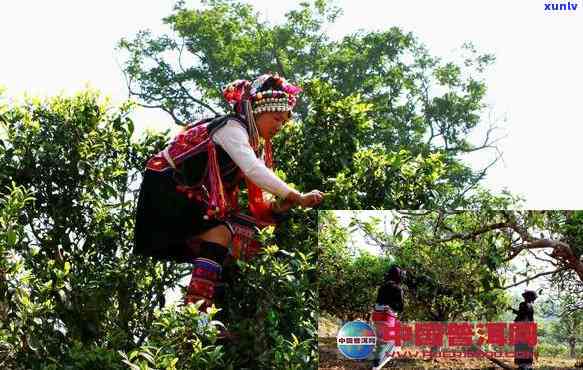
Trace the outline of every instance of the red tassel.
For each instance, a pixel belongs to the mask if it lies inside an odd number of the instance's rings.
[[[240,259],[241,255],[241,245],[242,241],[241,239],[241,235],[237,233],[234,234],[232,241],[232,247],[231,254],[234,258],[239,259]]]
[[[264,158],[265,164],[269,169],[273,168],[273,155],[272,144],[271,142],[269,139],[265,140],[264,151]]]
[[[229,209],[233,211],[234,212],[238,212],[239,210],[238,198],[239,194],[239,189],[238,185],[230,191],[227,196],[228,204]],[[238,183],[242,179],[239,179]]]
[[[221,218],[225,216],[226,212],[226,203],[224,191],[220,174],[220,170],[215,146],[212,140],[209,140],[208,147],[209,184],[210,187],[209,192],[209,208],[207,212],[207,215]]]
[[[263,191],[255,184],[250,180],[246,178],[249,200],[249,209],[252,215],[259,220],[268,222],[272,219],[271,214],[271,204],[263,199]]]

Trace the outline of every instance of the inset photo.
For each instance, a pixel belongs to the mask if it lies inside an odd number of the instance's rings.
[[[573,368],[583,355],[583,211],[524,211],[485,208],[477,210],[393,211],[320,211],[318,239],[319,302],[320,314],[318,322],[320,369],[453,368],[492,369]]]

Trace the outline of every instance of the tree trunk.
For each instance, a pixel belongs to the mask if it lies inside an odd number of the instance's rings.
[[[553,250],[550,257],[561,260],[565,263],[572,269],[576,272],[580,280],[583,281],[583,262],[576,255],[568,244],[558,241],[553,241],[551,246]]]

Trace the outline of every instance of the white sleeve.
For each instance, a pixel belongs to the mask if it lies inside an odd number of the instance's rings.
[[[257,158],[249,143],[249,137],[245,128],[238,122],[233,120],[228,122],[214,133],[212,137],[213,141],[222,147],[246,176],[262,189],[280,197],[285,199],[292,190],[285,182],[280,179],[267,167],[261,159]]]

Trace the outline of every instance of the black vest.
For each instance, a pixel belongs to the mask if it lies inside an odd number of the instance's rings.
[[[183,185],[192,186],[199,184],[207,173],[208,169],[208,153],[205,151],[185,159],[181,164],[177,166],[177,178]],[[237,180],[238,175],[240,171],[234,162],[224,149],[220,145],[216,145],[216,149],[219,166],[224,186],[228,188],[238,184],[232,182]],[[238,116],[230,115],[219,116],[211,120],[207,126],[210,138],[219,128],[224,126],[230,120],[236,120],[248,130],[248,126],[246,122]],[[208,122],[203,121],[197,124],[204,124]]]

